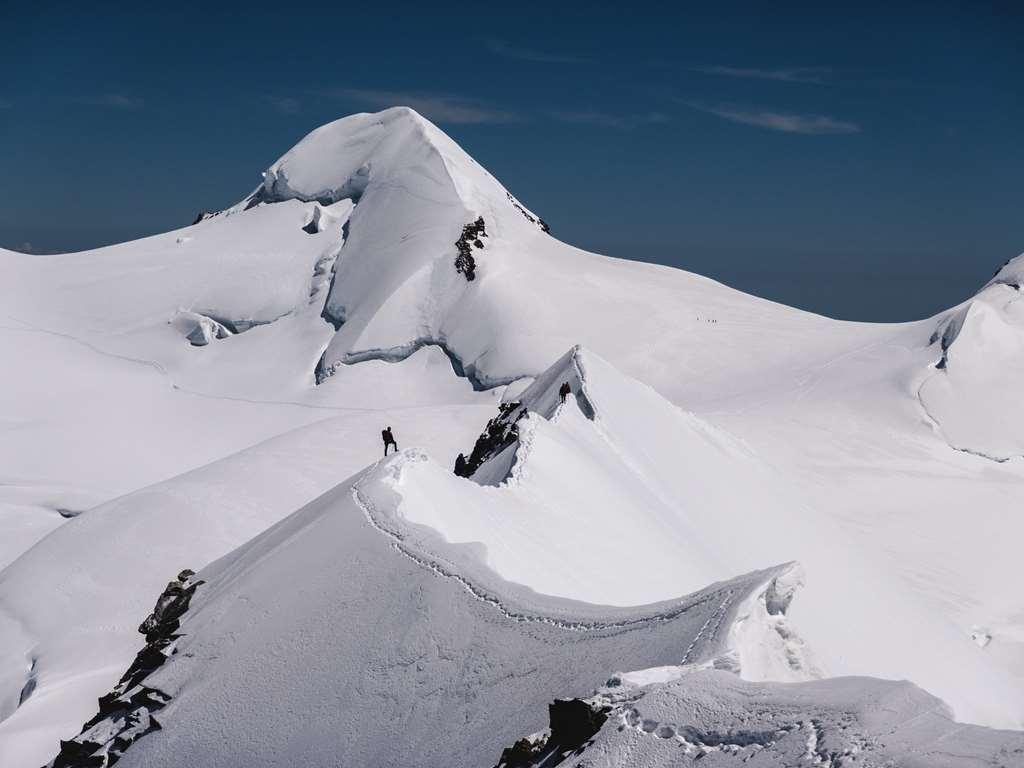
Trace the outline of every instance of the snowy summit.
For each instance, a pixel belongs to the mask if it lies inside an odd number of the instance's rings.
[[[1010,261],[969,300],[927,319],[902,325],[841,322],[760,299],[686,271],[600,256],[574,248],[431,122],[407,107],[340,118],[313,131],[264,171],[259,185],[239,202],[177,231],[92,251],[44,256],[0,251],[1,342],[8,370],[0,383],[3,481],[0,485],[0,764],[7,768],[90,766],[539,766],[781,765],[1024,766],[1024,620],[1018,550],[1024,538],[1024,255]]]

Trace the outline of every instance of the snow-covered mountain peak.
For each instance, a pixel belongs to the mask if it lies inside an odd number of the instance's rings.
[[[997,272],[991,281],[986,285],[986,287],[996,284],[1008,285],[1019,290],[1024,286],[1024,252],[1006,262]]]
[[[1001,461],[1024,455],[1024,417],[1016,405],[1024,373],[1024,254],[1008,261],[974,297],[944,314],[930,341],[941,349],[941,357],[935,365],[938,371],[923,382],[919,392],[922,404],[935,427],[949,444],[958,449]]]
[[[316,128],[266,170],[261,186],[240,204],[242,208],[264,202],[280,202],[291,199],[329,204],[348,198],[357,203],[370,186],[401,187],[421,194],[424,202],[460,203],[468,212],[501,216],[519,215],[507,190],[442,131],[412,108],[398,106],[375,113],[362,113],[348,116]]]

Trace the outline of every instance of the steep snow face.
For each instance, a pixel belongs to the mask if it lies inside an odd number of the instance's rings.
[[[509,741],[543,726],[544,708],[554,696],[592,691],[615,667],[707,662],[722,652],[737,605],[779,573],[775,568],[716,584],[689,596],[642,608],[614,609],[541,596],[499,579],[464,548],[445,546],[431,531],[403,523],[390,480],[409,459],[400,454],[348,481],[202,572],[169,659],[141,683],[170,701],[157,714],[162,728],[138,739],[120,760],[123,766],[327,765],[492,765]]]
[[[845,337],[862,342],[866,327],[829,321],[740,294],[705,279],[654,266],[594,257],[555,240],[509,192],[442,132],[411,110],[399,107],[376,114],[350,116],[316,129],[266,171],[263,185],[233,210],[256,209],[286,202],[347,200],[355,203],[324,312],[340,326],[323,353],[320,369],[329,375],[343,365],[369,359],[400,359],[427,342],[443,345],[478,386],[499,384],[542,371],[567,348],[582,342],[667,393],[694,391],[694,383],[715,379],[724,395],[743,379],[722,375],[726,365],[741,365],[752,374],[777,365],[780,359],[810,352],[827,339],[829,348]],[[482,232],[466,245],[475,265],[471,272],[455,268],[466,227],[479,223]],[[712,355],[693,339],[717,340],[722,349]]]
[[[932,341],[940,347],[942,356],[935,368],[939,370],[924,381],[920,389],[921,402],[941,434],[952,447],[1001,461],[1024,455],[1024,410],[1020,406],[1020,394],[1024,389],[1024,259],[1024,254],[1008,262],[972,300],[944,317]]]
[[[409,108],[395,108],[376,114],[353,115],[316,129],[266,171],[263,186],[235,209],[297,199],[328,204],[347,199],[356,205],[326,307],[326,314],[345,323],[325,353],[324,367],[328,370],[356,358],[405,356],[421,341],[445,342],[445,319],[456,307],[475,275],[454,270],[456,240],[465,226],[481,218],[493,237],[539,233],[531,215],[493,178],[438,129]],[[473,241],[485,262],[490,239],[486,234]]]
[[[505,409],[517,435],[474,473],[473,480],[458,478],[429,461],[408,461],[393,481],[402,517],[438,531],[450,542],[474,544],[490,567],[507,579],[546,594],[624,605],[653,601],[774,562],[798,560],[806,571],[806,584],[791,620],[781,626],[758,603],[746,607],[749,623],[737,637],[738,665],[754,678],[806,679],[818,673],[908,677],[949,702],[967,719],[1012,726],[1024,708],[1024,691],[1001,671],[998,660],[982,654],[943,612],[933,611],[902,579],[902,563],[889,564],[876,541],[860,542],[846,534],[838,523],[805,503],[789,482],[730,433],[674,406],[649,387],[626,376],[591,351],[577,348],[566,354],[520,395],[521,406]],[[558,392],[568,382],[571,394],[562,405]],[[850,633],[851,622],[865,631]],[[806,638],[814,654],[796,635]]]

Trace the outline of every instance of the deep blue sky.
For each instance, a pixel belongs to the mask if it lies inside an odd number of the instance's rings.
[[[305,3],[169,4],[0,4],[0,159],[0,245],[29,250],[74,250],[137,237],[188,224],[199,210],[223,208],[256,186],[261,171],[313,127],[346,114],[405,102],[428,115],[547,221],[562,240],[602,253],[680,266],[773,299],[846,319],[899,320],[925,316],[968,297],[1005,260],[1024,250],[1024,4],[851,3],[849,11],[771,4],[561,6],[523,2],[500,4]]]

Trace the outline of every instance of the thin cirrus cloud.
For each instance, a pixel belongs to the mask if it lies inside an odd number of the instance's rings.
[[[372,89],[337,89],[330,92],[331,96],[350,102],[377,109],[400,105],[411,107],[433,121],[448,124],[475,124],[520,122],[523,118],[518,113],[492,107],[476,100],[456,95],[419,92],[408,92]]]
[[[97,96],[80,99],[80,103],[93,106],[99,106],[125,110],[132,110],[141,109],[144,105],[144,99],[135,97],[121,93],[109,92]]]
[[[665,123],[669,122],[669,118],[661,112],[655,112],[621,115],[589,110],[582,111],[553,111],[549,113],[550,117],[557,121],[572,124],[628,130],[639,126]]]
[[[863,129],[858,124],[824,115],[791,113],[768,110],[754,110],[723,106],[710,106],[687,102],[687,106],[735,123],[759,127],[780,132],[809,135],[835,135],[859,133]]]
[[[563,64],[586,63],[587,59],[575,56],[557,53],[547,52],[512,45],[502,40],[491,39],[486,41],[486,47],[495,55],[516,60],[540,63],[558,63]]]
[[[264,100],[280,113],[287,115],[294,115],[300,112],[301,108],[301,103],[299,99],[291,97],[266,96]]]
[[[800,67],[771,69],[757,68],[745,68],[715,65],[694,67],[691,70],[704,74],[740,78],[766,80],[793,83],[824,84],[833,71],[826,67]]]

